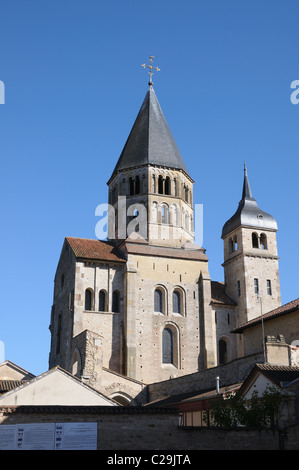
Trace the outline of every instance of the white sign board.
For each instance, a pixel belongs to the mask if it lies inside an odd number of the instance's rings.
[[[74,423],[37,423],[27,424],[5,425],[0,425],[0,450],[97,450],[97,422],[76,422]]]
[[[55,450],[97,450],[97,423],[83,423],[77,422],[75,423],[56,423],[55,434]]]

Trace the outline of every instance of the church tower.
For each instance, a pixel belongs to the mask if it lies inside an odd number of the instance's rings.
[[[278,259],[276,233],[278,229],[277,224],[274,218],[260,209],[252,194],[245,163],[244,168],[244,179],[242,197],[236,212],[223,226],[222,235],[224,246],[224,268],[226,292],[237,304],[238,315],[237,324],[241,325],[260,315],[269,311],[281,305]]]
[[[131,397],[132,386],[166,380],[172,377],[178,377],[217,365],[215,316],[211,304],[212,287],[205,248],[194,244],[193,215],[193,183],[169,128],[150,80],[148,90],[131,131],[108,182],[108,240],[95,240],[67,237],[64,242],[55,277],[54,297],[51,318],[51,348],[49,361],[50,367],[58,364],[75,375],[88,377],[89,383],[96,387],[107,387],[109,394],[120,386],[115,374],[121,374],[122,392]]]
[[[134,231],[151,245],[182,247],[186,242],[193,242],[194,237],[193,228],[193,181],[188,172],[165,118],[155,93],[152,82],[149,82],[149,88],[127,141],[112,174],[108,182],[110,211],[108,239],[115,240],[120,243]]]

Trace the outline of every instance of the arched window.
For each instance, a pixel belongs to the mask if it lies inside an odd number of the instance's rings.
[[[155,312],[164,313],[164,308],[163,293],[161,289],[160,288],[156,288],[154,292],[154,310]]]
[[[234,236],[233,247],[234,251],[237,251],[238,249],[238,247],[237,236]]]
[[[259,248],[259,246],[258,235],[256,233],[252,233],[252,247],[255,248]]]
[[[189,223],[189,215],[186,211],[185,216],[185,228],[188,232],[190,230]]]
[[[179,224],[179,210],[177,205],[175,204],[172,205],[173,220],[173,224],[174,226],[178,226]]]
[[[159,175],[158,182],[158,192],[159,194],[163,194],[163,179],[162,175]]]
[[[115,290],[112,295],[112,311],[115,312],[120,312],[120,295],[119,291]]]
[[[171,190],[170,179],[169,177],[166,177],[165,182],[165,193],[166,195],[170,195],[171,194]]]
[[[234,244],[232,238],[230,238],[229,241],[229,253],[232,253],[234,250]]]
[[[173,313],[176,313],[181,314],[182,312],[182,297],[181,292],[180,292],[177,290],[173,292]]]
[[[156,191],[156,178],[154,174],[152,177],[152,192],[155,193]]]
[[[161,220],[162,224],[169,224],[169,209],[167,205],[166,204],[162,204],[161,209]]]
[[[99,293],[99,311],[107,311],[107,292],[105,290],[101,290]]]
[[[152,207],[152,221],[154,222],[158,222],[158,206],[157,202],[153,202]]]
[[[92,310],[92,290],[90,289],[86,289],[85,294],[85,310],[89,311]]]
[[[189,200],[189,191],[188,187],[185,187],[185,200],[188,204]]]
[[[227,363],[227,344],[225,340],[221,339],[219,341],[219,364],[222,365]]]
[[[136,176],[135,185],[135,194],[140,194],[140,179],[138,175]]]
[[[267,248],[267,236],[263,233],[262,235],[261,233],[260,240],[260,246],[261,248],[266,250]]]
[[[178,194],[177,181],[175,178],[173,181],[174,192],[174,196],[178,196]]]
[[[166,328],[163,330],[162,339],[162,352],[163,350],[162,362],[165,364],[173,364],[173,333],[170,328]]]

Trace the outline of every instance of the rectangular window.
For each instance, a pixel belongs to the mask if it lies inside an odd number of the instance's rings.
[[[271,296],[272,294],[271,280],[267,280],[267,294]]]
[[[259,293],[259,282],[257,278],[255,278],[254,281],[254,291],[257,296]]]
[[[241,290],[240,281],[237,281],[237,287],[238,295],[240,298],[241,292]]]

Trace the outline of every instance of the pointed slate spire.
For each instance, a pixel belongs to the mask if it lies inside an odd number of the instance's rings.
[[[251,199],[253,198],[249,182],[247,173],[247,169],[246,162],[244,162],[244,179],[243,186],[242,199],[248,198]]]
[[[126,143],[113,172],[112,176],[117,172],[122,170],[144,165],[152,165],[159,166],[181,170],[188,174],[188,172],[168,125],[153,88],[152,83],[150,83],[144,100]]]
[[[246,162],[244,165],[244,176],[242,197],[237,210],[233,216],[224,224],[222,231],[222,238],[226,236],[235,229],[240,226],[253,227],[260,229],[278,230],[276,220],[271,215],[261,210],[252,194],[249,182],[247,171]]]

